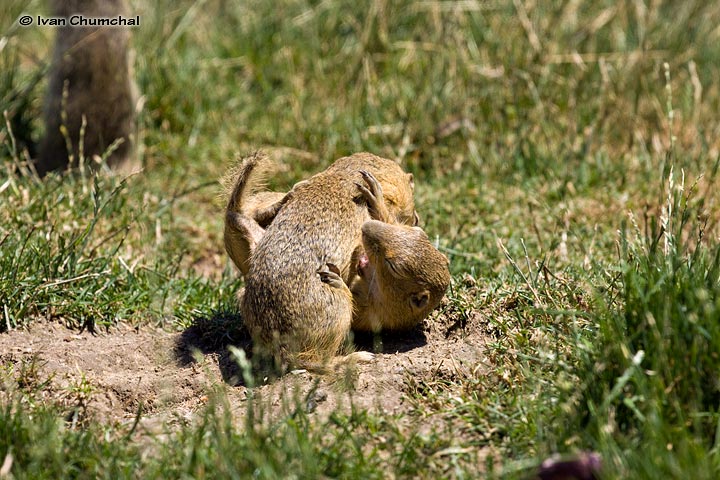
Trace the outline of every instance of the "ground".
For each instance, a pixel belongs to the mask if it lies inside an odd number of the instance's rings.
[[[149,326],[133,328],[121,325],[104,332],[93,333],[67,329],[60,323],[36,322],[25,328],[0,335],[0,363],[14,365],[18,376],[22,376],[21,365],[34,365],[34,371],[24,373],[40,382],[49,379],[47,395],[66,404],[71,412],[79,411],[82,417],[108,422],[133,423],[140,407],[143,413],[140,429],[151,429],[169,421],[188,421],[203,408],[216,387],[224,386],[232,407],[242,415],[247,397],[247,388],[242,383],[240,370],[227,348],[229,332],[217,327],[210,329],[207,322],[201,322],[180,333],[166,331]],[[373,412],[388,414],[408,414],[413,408],[412,389],[421,379],[452,378],[464,370],[476,370],[489,361],[484,354],[485,334],[481,315],[472,316],[464,325],[457,325],[438,312],[411,333],[356,339],[357,347],[374,350],[377,354],[373,362],[356,366],[349,382],[337,375],[319,376],[305,371],[289,373],[280,379],[266,380],[256,390],[274,409],[284,406],[281,397],[293,392],[302,396],[308,409],[324,416],[349,403]],[[249,342],[241,333],[235,346],[247,349]],[[89,392],[84,397],[79,390]]]

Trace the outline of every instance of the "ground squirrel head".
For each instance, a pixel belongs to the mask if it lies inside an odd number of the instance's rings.
[[[434,247],[422,229],[403,225],[393,225],[373,220],[369,220],[362,225],[362,238],[365,254],[361,256],[358,265],[358,273],[367,284],[368,292],[368,313],[383,318],[368,319],[371,325],[382,325],[382,329],[407,329],[415,325],[429,314],[440,302],[450,282],[450,277],[447,258]]]

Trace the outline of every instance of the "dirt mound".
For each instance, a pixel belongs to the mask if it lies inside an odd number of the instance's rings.
[[[195,325],[180,333],[171,333],[149,327],[136,328],[118,327],[106,333],[78,333],[53,323],[35,323],[29,328],[0,335],[0,360],[3,365],[12,365],[15,379],[19,384],[40,383],[45,396],[66,406],[73,412],[81,411],[83,417],[110,422],[133,422],[141,409],[145,427],[175,421],[187,421],[207,402],[209,393],[219,386],[225,386],[233,409],[243,413],[247,389],[242,385],[241,372],[226,346],[233,345],[250,352],[252,346],[237,317],[219,315],[215,318],[198,320]],[[289,374],[256,388],[255,392],[274,408],[282,407],[289,391],[303,400],[307,409],[323,416],[337,408],[351,403],[357,407],[385,413],[403,413],[413,408],[408,391],[420,379],[427,383],[433,379],[451,377],[463,368],[475,368],[485,362],[483,323],[479,314],[458,322],[443,314],[436,314],[416,330],[402,335],[358,336],[355,340],[359,348],[377,352],[376,360],[369,364],[359,365],[353,374],[344,379],[321,377],[305,372]]]

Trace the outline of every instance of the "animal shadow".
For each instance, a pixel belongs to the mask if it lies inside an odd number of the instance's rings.
[[[234,346],[246,352],[249,359],[252,355],[252,342],[241,315],[234,311],[220,311],[214,312],[209,316],[195,318],[191,326],[186,329],[178,336],[174,349],[175,357],[180,366],[189,366],[197,362],[196,357],[197,352],[206,355],[212,355],[216,356],[221,374],[224,381],[233,386],[243,385],[241,368],[227,347]]]
[[[177,362],[182,366],[195,365],[197,352],[216,357],[223,380],[229,385],[239,386],[244,384],[242,371],[236,359],[231,353],[228,347],[233,346],[244,351],[251,362],[251,373],[254,378],[273,378],[278,376],[278,366],[268,364],[267,359],[252,359],[252,340],[241,315],[236,311],[219,310],[210,315],[195,318],[191,326],[184,330],[177,338],[174,351]],[[377,334],[362,332],[355,332],[352,338],[355,349],[370,351],[377,353],[394,353],[405,352],[424,345],[428,342],[421,325],[414,329],[406,332],[382,332]]]
[[[358,350],[364,350],[371,351],[375,353],[385,353],[387,354],[405,352],[423,346],[427,344],[427,339],[422,324],[411,330],[403,332],[392,332],[394,331],[376,333],[362,332],[353,332],[353,342]]]

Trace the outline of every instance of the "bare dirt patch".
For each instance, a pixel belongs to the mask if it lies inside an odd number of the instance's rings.
[[[17,381],[23,369],[34,362],[37,378],[48,383],[42,387],[44,397],[72,408],[81,405],[84,417],[111,423],[132,423],[141,409],[143,430],[179,421],[189,421],[203,408],[212,392],[220,387],[225,389],[232,409],[242,415],[247,401],[247,389],[242,383],[240,370],[227,348],[230,344],[251,352],[250,342],[245,332],[237,326],[241,318],[218,318],[198,320],[194,326],[180,333],[169,332],[147,326],[138,328],[118,327],[106,333],[79,333],[56,323],[36,323],[24,330],[18,330],[0,335],[0,361]],[[460,369],[476,368],[489,362],[484,354],[485,328],[481,314],[474,314],[461,322],[451,318],[457,315],[438,313],[416,330],[402,335],[365,336],[356,338],[357,348],[376,351],[376,360],[371,363],[357,366],[355,371],[341,378],[322,377],[306,372],[288,374],[254,389],[255,397],[264,398],[271,411],[280,412],[294,402],[285,401],[292,396],[301,399],[303,407],[322,418],[336,409],[351,405],[379,413],[395,414],[410,413],[418,405],[410,400],[409,379],[451,378]],[[89,386],[89,396],[78,396],[79,385]]]

